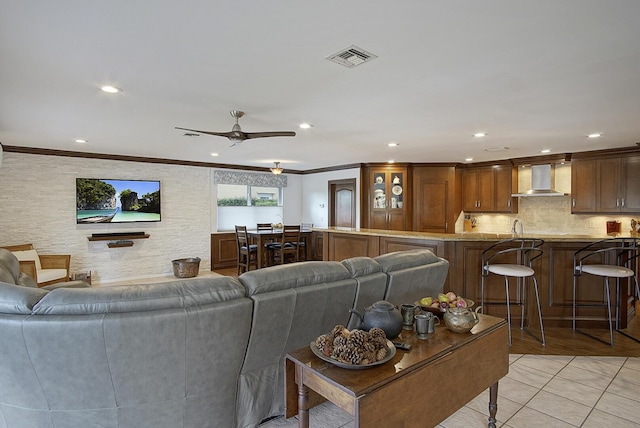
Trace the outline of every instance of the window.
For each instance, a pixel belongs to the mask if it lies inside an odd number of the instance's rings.
[[[255,228],[257,223],[277,223],[282,222],[283,208],[283,188],[245,185],[225,184],[217,184],[217,231],[234,230],[234,225],[245,225],[250,229]]]

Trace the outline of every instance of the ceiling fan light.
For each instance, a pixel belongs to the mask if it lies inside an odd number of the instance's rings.
[[[279,163],[281,162],[274,162],[274,167],[270,168],[271,172],[275,175],[279,175],[283,172],[283,168],[279,167]]]

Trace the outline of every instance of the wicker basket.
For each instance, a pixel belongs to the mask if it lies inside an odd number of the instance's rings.
[[[179,278],[187,278],[196,277],[198,274],[199,266],[201,259],[196,257],[197,258],[193,258],[177,259],[172,261],[173,267],[174,275]]]

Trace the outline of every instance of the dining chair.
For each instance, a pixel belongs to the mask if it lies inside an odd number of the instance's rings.
[[[300,232],[301,228],[300,225],[284,225],[280,242],[274,242],[268,245],[271,255],[270,259],[275,263],[283,264],[287,263],[287,260],[291,260],[294,262],[299,262],[299,253],[298,255],[299,248],[298,244],[300,241]]]
[[[619,330],[620,288],[620,280],[625,278],[634,280],[636,297],[640,299],[640,288],[638,284],[637,271],[638,259],[640,254],[638,238],[608,238],[589,244],[574,253],[573,288],[573,305],[572,322],[573,330],[610,345],[614,346],[614,341],[609,278],[616,278],[616,309],[615,314],[616,330]],[[607,319],[609,327],[609,343],[597,337],[576,328],[577,314],[577,307],[603,307],[607,307]],[[604,292],[606,303],[597,303],[592,301],[588,303],[577,303],[578,298],[577,293],[578,288],[585,288],[586,284],[579,286],[578,280],[583,273],[603,277]]]
[[[540,303],[538,285],[532,262],[542,256],[543,252],[541,247],[544,243],[543,239],[525,238],[513,238],[500,241],[482,251],[481,292],[481,304],[482,312],[485,313],[485,279],[491,274],[504,276],[506,297],[507,317],[509,329],[509,344],[512,345],[511,330],[511,312],[510,307],[512,303],[521,306],[521,323],[520,330],[524,329],[527,301],[526,302],[528,277],[533,280],[535,296],[541,334],[541,344],[546,345]],[[516,277],[516,299],[511,300],[509,291],[509,277]]]
[[[238,268],[238,275],[251,269],[252,264],[257,270],[257,245],[248,243],[246,226],[240,226],[236,225],[235,229],[237,245],[237,252],[238,260],[237,264]]]
[[[262,244],[264,249],[267,256],[267,261],[263,260],[263,265],[266,261],[266,266],[273,264],[270,256],[271,254],[269,247],[275,240],[270,237],[268,238],[264,238],[261,240],[265,243]],[[273,232],[274,228],[272,223],[257,223],[256,229],[259,233],[260,231],[264,232]]]
[[[300,241],[298,243],[299,254],[298,256],[300,261],[305,261],[307,258],[307,249],[309,245],[308,242],[310,238],[309,234],[301,235]],[[307,232],[311,231],[313,227],[313,223],[301,223],[301,231]]]

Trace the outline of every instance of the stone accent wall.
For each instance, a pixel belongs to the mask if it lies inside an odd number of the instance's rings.
[[[212,219],[212,170],[208,168],[172,165],[12,153],[5,153],[0,172],[0,246],[31,243],[43,254],[71,254],[71,273],[91,270],[93,283],[167,275],[173,273],[172,260],[189,257],[201,257],[200,270],[210,270],[210,239]],[[75,224],[75,181],[77,177],[94,178],[161,180],[162,221],[157,223]],[[107,241],[89,242],[87,237],[94,233],[128,232],[145,231],[151,238],[135,240],[133,247],[107,248]]]

